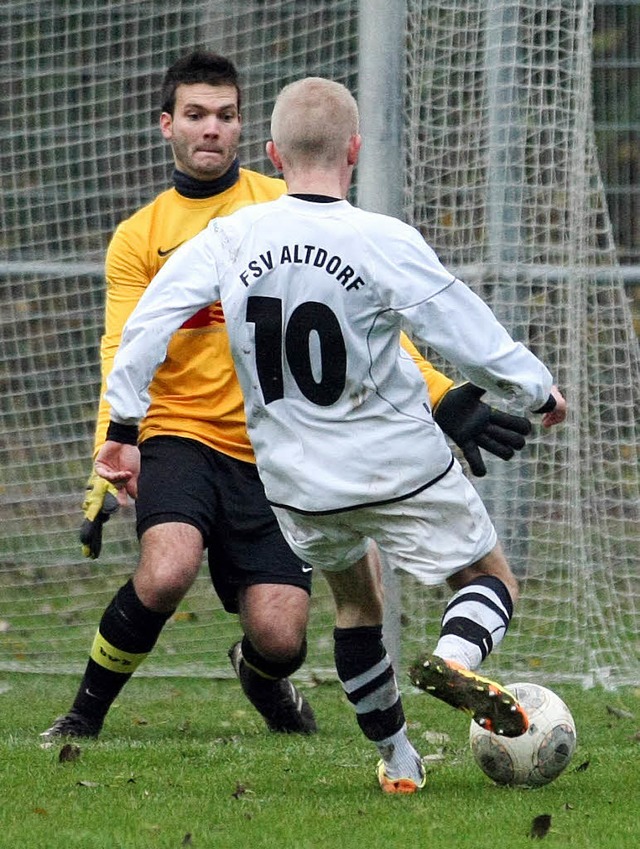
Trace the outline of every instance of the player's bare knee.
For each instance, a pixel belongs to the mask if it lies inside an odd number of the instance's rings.
[[[152,610],[168,612],[176,608],[180,603],[192,585],[197,575],[197,569],[185,564],[163,561],[150,564],[141,564],[133,578],[134,585],[139,598],[144,605]]]
[[[184,597],[188,588],[186,589],[181,586],[157,584],[146,582],[142,582],[136,583],[134,577],[134,585],[138,596],[143,605],[149,609],[156,612],[171,612],[176,609]]]
[[[299,656],[305,642],[309,611],[309,594],[298,586],[273,584],[257,584],[244,588],[238,595],[240,622],[244,632],[261,655],[273,663],[289,663]]]
[[[295,627],[277,627],[271,626],[266,628],[253,628],[247,634],[258,653],[263,657],[273,663],[282,664],[293,663],[306,652],[306,630]],[[300,659],[300,666],[304,659]]]
[[[306,658],[307,650],[307,641],[303,633],[301,641],[297,639],[288,643],[282,640],[267,639],[263,640],[248,637],[251,647],[252,666],[267,675],[277,678],[288,677],[296,672],[303,664]],[[243,643],[243,652],[247,650],[246,639]],[[245,654],[246,659],[251,662],[251,658]]]

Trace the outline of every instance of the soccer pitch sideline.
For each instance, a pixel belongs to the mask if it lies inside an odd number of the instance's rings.
[[[134,678],[109,715],[101,739],[63,748],[62,741],[43,749],[37,734],[67,708],[77,682],[74,677],[0,673],[1,758],[0,783],[0,849],[180,849],[396,849],[484,849],[529,847],[532,840],[544,839],[546,846],[591,849],[635,849],[638,843],[638,778],[640,763],[640,688],[627,688],[614,692],[570,686],[553,687],[572,709],[578,731],[578,747],[569,768],[552,784],[535,790],[495,787],[477,768],[468,749],[467,718],[424,694],[405,692],[405,707],[413,738],[427,760],[428,784],[423,792],[409,797],[385,797],[377,786],[375,749],[364,740],[339,686],[333,682],[304,688],[313,703],[321,731],[312,738],[270,735],[242,696],[236,681]]]

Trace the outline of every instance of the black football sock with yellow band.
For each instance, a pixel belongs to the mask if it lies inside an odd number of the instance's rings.
[[[131,579],[120,588],[104,612],[94,640],[87,666],[71,711],[80,714],[99,731],[111,705],[133,673],[152,650],[166,622],[172,613],[153,611],[144,606],[136,594]]]

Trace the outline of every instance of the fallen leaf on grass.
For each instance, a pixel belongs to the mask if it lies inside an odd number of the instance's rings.
[[[634,718],[634,714],[626,710],[625,710],[608,705],[606,707],[607,712],[612,715],[618,717],[616,718],[632,719]]]
[[[529,837],[536,839],[542,839],[548,834],[551,824],[551,815],[547,814],[543,814],[537,816],[533,819]]]
[[[446,760],[445,754],[441,753],[436,753],[432,754],[429,754],[422,757],[422,763],[438,763],[442,762]]]
[[[68,611],[61,614],[61,619],[65,625],[72,626],[79,624],[81,622],[80,613],[79,611]]]
[[[329,676],[325,677],[312,673],[309,681],[306,686],[311,687],[319,687],[327,685],[331,685],[335,684],[335,679]]]
[[[171,617],[171,621],[176,622],[184,622],[197,621],[198,617],[196,613],[189,611],[181,611],[176,613]]]
[[[78,786],[80,786],[90,788],[100,787],[99,783],[85,780],[84,780],[76,782]]]
[[[246,794],[251,792],[246,786],[238,782],[236,785],[235,791],[231,794],[234,798],[238,799]]]
[[[63,745],[59,753],[58,759],[60,763],[73,762],[77,761],[81,755],[81,751],[80,747],[74,744],[68,743]]]
[[[450,736],[443,732],[426,731],[422,734],[422,738],[428,743],[438,746],[444,746],[450,742]]]

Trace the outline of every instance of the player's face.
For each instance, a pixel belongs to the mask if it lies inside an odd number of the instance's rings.
[[[213,180],[227,172],[236,155],[241,129],[241,120],[238,110],[236,89],[232,86],[214,86],[199,83],[178,86],[176,90],[175,106],[173,116],[163,111],[160,121],[161,133],[171,144],[176,168],[190,176],[202,180]]]

